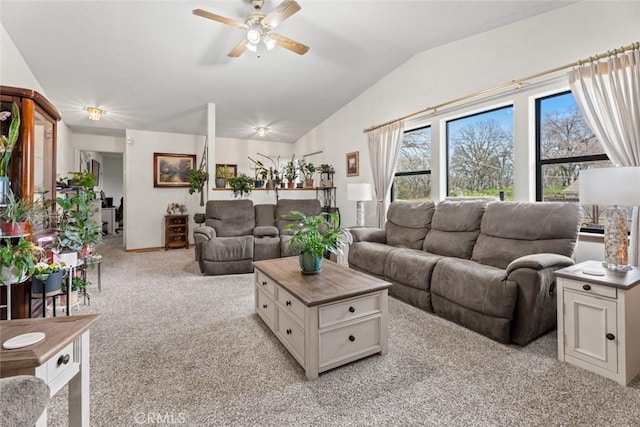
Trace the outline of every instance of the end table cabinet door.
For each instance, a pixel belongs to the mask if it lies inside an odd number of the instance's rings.
[[[565,348],[566,354],[612,372],[618,373],[617,334],[617,310],[616,301],[582,294],[566,290],[564,296],[566,310],[565,317],[565,331],[566,335]]]

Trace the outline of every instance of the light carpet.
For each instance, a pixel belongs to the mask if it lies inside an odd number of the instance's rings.
[[[640,426],[640,378],[627,387],[557,360],[555,331],[524,347],[506,346],[396,300],[390,300],[389,355],[376,355],[322,374],[316,381],[307,381],[304,372],[254,312],[252,275],[200,276],[191,249],[127,254],[114,245],[103,247],[102,292],[91,286],[91,305],[82,306],[75,313],[102,313],[91,331],[91,426],[179,425],[194,426],[341,426],[366,425],[523,426]],[[49,407],[49,426],[67,426],[66,387],[54,397]]]

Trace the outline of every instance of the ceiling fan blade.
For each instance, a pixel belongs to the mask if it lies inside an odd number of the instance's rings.
[[[261,21],[263,27],[275,28],[278,25],[301,9],[301,6],[294,0],[284,0],[277,8],[272,11]]]
[[[243,54],[246,48],[248,41],[245,37],[241,42],[232,49],[228,54],[229,57],[238,57]]]
[[[243,29],[247,28],[247,25],[238,21],[218,15],[201,9],[195,9],[192,14],[202,17],[216,21],[225,24],[239,28]]]
[[[272,33],[271,36],[276,40],[277,44],[284,48],[296,53],[300,55],[304,55],[309,49],[309,47],[301,43],[281,35]]]

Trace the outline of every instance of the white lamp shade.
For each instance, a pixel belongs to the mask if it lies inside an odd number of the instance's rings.
[[[614,205],[625,206],[640,206],[640,167],[613,167],[611,168],[594,168],[581,171],[579,177],[579,193],[580,203],[584,205],[597,205],[610,206]]]
[[[348,200],[353,201],[367,201],[372,200],[372,187],[370,183],[356,183],[352,184],[348,184],[347,193]]]

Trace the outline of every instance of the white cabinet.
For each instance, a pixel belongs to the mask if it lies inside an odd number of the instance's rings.
[[[604,276],[589,276],[581,271],[586,267],[599,267],[597,262],[586,262],[557,271],[558,297],[558,356],[560,360],[568,362],[626,385],[640,372],[640,285],[640,270],[636,269],[625,273],[606,271]]]

